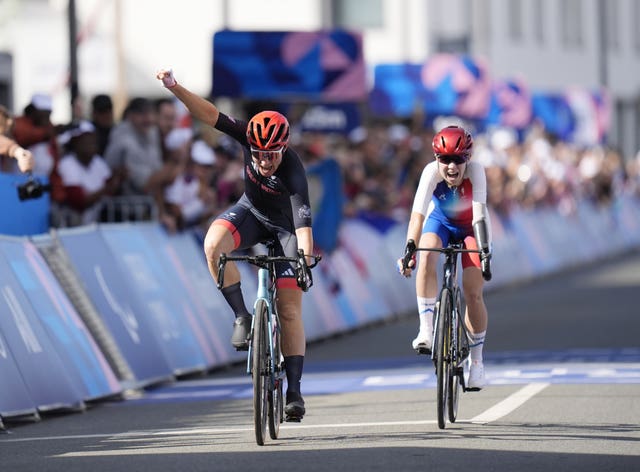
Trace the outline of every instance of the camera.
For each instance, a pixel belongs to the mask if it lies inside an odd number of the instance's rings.
[[[40,198],[44,193],[50,191],[50,185],[41,183],[40,181],[30,176],[26,182],[22,184],[17,186],[18,196],[21,201]]]

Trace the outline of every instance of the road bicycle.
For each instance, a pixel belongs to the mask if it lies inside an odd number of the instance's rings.
[[[256,298],[254,303],[249,348],[247,358],[247,373],[252,376],[253,388],[253,410],[255,437],[258,445],[264,445],[267,423],[271,439],[278,439],[280,425],[284,419],[284,407],[283,386],[285,375],[284,358],[281,351],[281,337],[280,322],[277,309],[276,262],[285,262],[294,263],[297,283],[306,291],[312,284],[310,269],[316,266],[322,256],[312,255],[314,262],[308,266],[303,250],[298,250],[297,257],[275,256],[275,241],[265,241],[268,253],[256,255],[233,255],[221,254],[218,266],[218,288],[223,287],[225,266],[228,261],[244,261],[258,267],[258,286]]]
[[[458,283],[457,270],[459,253],[481,253],[481,251],[472,249],[465,249],[462,242],[450,242],[448,246],[443,248],[418,248],[413,240],[408,240],[403,259],[403,270],[408,267],[409,262],[417,251],[425,251],[438,252],[444,254],[443,272],[441,288],[436,303],[434,313],[434,328],[432,348],[430,351],[425,349],[418,351],[423,354],[430,354],[436,370],[437,384],[436,392],[438,425],[440,429],[444,429],[447,417],[451,423],[456,422],[460,392],[475,391],[479,389],[467,387],[465,383],[465,362],[469,354],[469,346],[462,308],[461,299],[461,291]]]

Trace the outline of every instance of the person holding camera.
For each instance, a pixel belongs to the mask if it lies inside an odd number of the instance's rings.
[[[50,96],[43,94],[34,94],[29,104],[25,107],[23,115],[15,118],[13,130],[13,137],[18,144],[33,153],[33,173],[48,178],[49,185],[52,201],[60,203],[65,200],[64,188],[57,169],[59,158],[59,151],[56,136],[56,129],[50,119],[52,111],[52,100]]]
[[[31,172],[34,167],[34,161],[32,153],[29,150],[25,149],[8,136],[13,123],[12,115],[6,107],[0,105],[0,156],[7,156],[16,160],[19,170],[24,173]],[[8,170],[9,166],[3,163],[2,168],[3,171]]]

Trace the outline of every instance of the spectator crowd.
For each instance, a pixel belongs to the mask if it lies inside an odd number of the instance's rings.
[[[228,137],[195,124],[176,101],[168,98],[153,100],[136,96],[129,101],[121,117],[116,118],[110,95],[97,95],[91,99],[87,113],[83,112],[80,100],[70,123],[55,126],[51,121],[52,102],[49,96],[37,94],[4,134],[33,155],[35,175],[46,175],[51,184],[52,226],[63,227],[102,222],[158,219],[170,231],[180,231],[191,227],[205,232],[211,218],[221,212],[243,192],[243,160],[241,147]],[[575,211],[580,201],[588,200],[597,205],[611,205],[620,194],[629,193],[640,197],[640,154],[626,159],[614,148],[606,146],[580,147],[555,139],[538,126],[532,126],[520,139],[514,130],[500,128],[478,134],[470,127],[475,142],[473,158],[483,163],[488,175],[488,205],[499,218],[507,218],[515,208],[530,209],[552,207],[566,216]],[[317,206],[322,192],[342,194],[341,204],[343,216],[384,219],[390,222],[406,223],[422,168],[433,159],[431,148],[432,129],[400,122],[376,121],[355,129],[346,135],[299,132],[297,123],[292,121],[292,143],[308,166],[327,161],[338,163],[341,178],[330,185],[341,187],[320,189],[312,182],[310,194]],[[0,172],[19,173],[16,160],[0,155]]]

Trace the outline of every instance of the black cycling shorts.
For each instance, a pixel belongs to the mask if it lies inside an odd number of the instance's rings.
[[[296,257],[298,245],[293,225],[283,218],[276,218],[268,219],[259,213],[252,207],[240,201],[228,209],[214,220],[213,224],[225,226],[231,233],[234,239],[234,250],[251,248],[260,243],[270,240],[276,242],[275,249],[276,256]],[[276,264],[277,284],[278,288],[299,288],[296,282],[295,267],[294,263],[281,262]],[[279,221],[273,223],[274,219]]]

